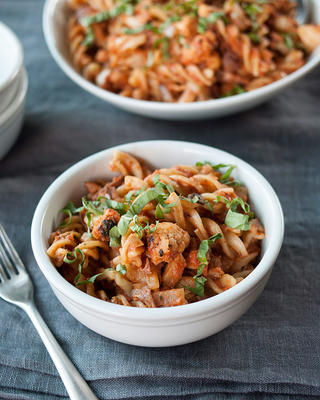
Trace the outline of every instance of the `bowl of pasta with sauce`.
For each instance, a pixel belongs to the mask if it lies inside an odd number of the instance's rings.
[[[203,0],[173,1],[145,0],[47,0],[44,8],[43,19],[43,29],[48,47],[55,60],[65,73],[78,85],[88,92],[116,106],[131,112],[150,117],[177,120],[212,118],[231,114],[251,108],[271,98],[315,68],[320,63],[320,4],[318,0],[309,0],[312,7],[309,18],[302,23],[294,2],[290,0],[216,0],[210,3]]]
[[[58,299],[69,312],[84,325],[102,335],[120,342],[141,346],[157,347],[179,345],[199,340],[218,332],[237,320],[257,299],[267,282],[281,247],[284,233],[284,221],[280,203],[273,189],[261,174],[245,162],[230,154],[214,148],[189,142],[171,141],[146,141],[122,145],[99,152],[75,164],[55,180],[43,195],[34,214],[31,231],[32,247],[37,263]]]

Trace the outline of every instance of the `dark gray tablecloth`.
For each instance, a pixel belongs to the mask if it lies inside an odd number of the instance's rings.
[[[125,113],[87,94],[71,82],[58,68],[48,53],[41,30],[42,1],[37,0],[0,0],[0,18],[17,32],[24,45],[26,64],[30,80],[26,118],[22,133],[14,148],[0,164],[0,218],[32,275],[36,288],[36,300],[41,312],[64,349],[101,399],[153,399],[228,400],[233,399],[276,400],[316,398],[320,396],[320,245],[320,180],[319,176],[320,124],[320,70],[316,71],[274,100],[253,110],[237,116],[203,122],[176,123],[146,119]],[[30,226],[33,212],[42,193],[57,176],[73,163],[90,154],[110,146],[130,141],[159,138],[189,140],[222,148],[246,160],[263,173],[278,192],[285,213],[286,229],[284,245],[269,283],[257,303],[236,323],[219,334],[197,343],[174,348],[156,349],[139,348],[114,342],[91,332],[69,315],[55,297],[34,261],[30,244]],[[21,310],[0,300],[0,399],[66,400],[66,392],[54,366],[29,320]]]

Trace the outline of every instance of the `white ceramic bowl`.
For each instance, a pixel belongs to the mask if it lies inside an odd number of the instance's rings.
[[[23,49],[21,43],[13,32],[7,26],[0,22],[0,52],[1,56],[0,69],[0,115],[10,104],[16,94],[19,83],[19,74],[23,65]]]
[[[26,93],[27,95],[28,81],[27,74],[24,68],[20,72],[17,79],[18,86],[14,98],[8,106],[0,116],[0,158],[1,160],[14,144],[20,132],[24,116]]]
[[[118,107],[134,113],[150,117],[175,120],[183,120],[200,119],[218,117],[228,115],[254,107],[269,99],[308,73],[320,63],[320,48],[315,51],[304,66],[290,75],[278,81],[259,89],[237,96],[222,99],[218,99],[191,103],[167,103],[138,100],[124,97],[102,89],[82,77],[73,67],[68,48],[66,28],[67,24],[66,22],[68,14],[67,5],[67,0],[46,0],[43,15],[43,28],[46,41],[50,51],[55,60],[64,72],[77,84],[90,93]],[[313,21],[320,24],[320,0],[311,0],[313,4]]]
[[[78,201],[85,192],[83,183],[87,180],[113,176],[108,167],[114,148],[108,149],[93,155],[72,166],[52,183],[39,202],[33,218],[31,233],[32,247],[37,263],[60,301],[69,312],[82,323],[99,334],[118,341],[134,345],[155,347],[179,345],[195,341],[209,336],[223,329],[235,321],[252,305],[264,288],[281,247],[284,230],[284,224],[281,206],[273,189],[260,173],[243,161],[233,155],[210,147],[188,142],[172,141],[147,141],[121,145],[116,148],[142,158],[157,168],[171,166],[175,164],[192,164],[200,160],[210,160],[216,163],[229,163],[237,166],[233,176],[239,179],[248,187],[251,202],[256,213],[264,225],[266,233],[266,238],[263,243],[261,260],[253,272],[233,288],[214,297],[191,304],[175,307],[153,309],[133,308],[105,302],[84,293],[66,281],[55,268],[46,254],[49,236],[59,223],[59,211],[69,200]]]

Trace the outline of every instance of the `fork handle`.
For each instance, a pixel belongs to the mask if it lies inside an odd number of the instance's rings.
[[[91,390],[86,382],[64,352],[51,332],[40,314],[33,301],[31,301],[23,305],[23,309],[25,310],[39,334],[59,373],[71,400],[98,400],[98,399]]]

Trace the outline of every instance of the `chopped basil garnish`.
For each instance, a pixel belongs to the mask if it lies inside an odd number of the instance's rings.
[[[137,197],[142,193],[145,191],[146,187],[145,186],[143,187],[139,190],[132,190],[127,193],[125,197],[125,198],[128,203],[131,202],[131,201],[133,197]]]
[[[235,166],[230,164],[226,164],[220,163],[215,165],[208,161],[203,161],[205,162],[196,162],[196,164],[195,165],[199,167],[200,166],[208,165],[217,171],[222,168],[227,168],[227,171],[220,177],[219,181],[224,184],[229,185],[237,186],[241,186],[241,184],[238,180],[232,179],[230,179],[230,176]]]
[[[159,195],[155,188],[151,188],[138,196],[131,205],[126,213],[127,214],[122,215],[118,224],[118,230],[121,236],[125,235],[128,230],[130,223],[136,214],[138,215],[147,204],[151,201],[157,198]]]
[[[95,275],[91,277],[87,280],[84,280],[76,283],[77,286],[82,285],[80,284],[94,283],[97,277],[101,276],[102,275],[107,271],[112,270],[112,271],[115,269],[111,268],[106,268],[108,269],[104,269],[106,270],[102,272]]]
[[[257,44],[260,43],[260,38],[258,34],[259,33],[253,32],[249,32],[248,34],[247,32],[247,36],[251,39],[252,42]]]
[[[230,208],[226,216],[225,220],[225,224],[230,227],[235,229],[239,229],[245,231],[250,229],[249,216],[245,214],[239,213],[234,211]]]
[[[116,267],[116,271],[123,275],[125,275],[127,271],[126,267],[122,264],[119,263]]]
[[[291,35],[288,33],[283,33],[282,36],[283,36],[286,47],[290,50],[294,47],[294,45]]]
[[[181,16],[175,15],[174,15],[170,17],[160,26],[159,31],[160,33],[164,32],[165,29],[173,23],[181,20]]]
[[[109,199],[105,197],[100,197],[99,196],[98,201],[101,201],[101,205],[102,207],[103,205],[103,209],[110,208],[115,210],[121,214],[124,214],[127,210],[128,206],[124,203],[118,202],[114,200]],[[100,200],[104,200],[102,201]]]
[[[91,231],[90,229],[92,216],[93,215],[89,212],[86,213],[87,221],[87,232],[90,237],[92,237]]]
[[[215,23],[218,19],[222,18],[225,23],[227,23],[226,17],[224,12],[212,12],[207,18],[201,17],[198,20],[197,32],[201,34],[206,33],[204,32],[208,29],[208,25]]]
[[[133,210],[134,214],[140,214],[140,213],[145,206],[151,201],[157,198],[158,196],[158,192],[153,188],[151,188],[141,194],[140,196],[135,199],[130,208]]]
[[[121,243],[121,235],[117,226],[115,226],[110,229],[109,234],[110,241],[109,243],[110,247],[119,247]]]
[[[221,96],[223,98],[232,96],[245,93],[246,92],[241,86],[237,85],[235,85],[231,90],[225,93]]]
[[[137,34],[147,30],[149,30],[155,33],[160,33],[159,28],[149,23],[147,23],[135,29],[123,28],[123,32],[126,34],[130,35],[133,34]]]
[[[82,258],[82,259],[79,264],[78,269],[78,273],[76,276],[74,281],[77,286],[78,282],[78,281],[82,272],[83,265],[85,260],[85,255],[81,249],[77,248],[72,252],[68,252],[65,256],[63,260],[65,263],[70,264],[76,262],[78,258],[78,254],[80,254]],[[74,258],[69,258],[72,257]]]
[[[250,229],[249,217],[253,219],[253,214],[250,210],[250,206],[239,197],[236,198],[231,201],[223,197],[218,196],[216,201],[221,201],[221,198],[225,202],[227,207],[229,210],[226,216],[225,220],[225,224],[230,227],[234,229],[239,229],[245,231]],[[239,207],[240,205],[245,214],[237,212],[238,205]]]
[[[250,3],[251,4],[243,4],[241,5],[244,10],[250,17],[251,18],[256,18],[257,14],[262,13],[262,8],[254,4]]]
[[[159,221],[156,221],[155,227],[151,228],[148,222],[143,225],[143,223],[139,221],[139,218],[136,214],[133,218],[133,220],[134,224],[130,227],[131,231],[135,232],[139,238],[140,239],[141,239],[144,231],[146,231],[150,233],[152,233],[156,231]]]
[[[205,267],[208,263],[207,256],[210,246],[212,246],[216,240],[221,238],[222,236],[220,233],[213,236],[208,239],[201,241],[197,254],[197,257],[200,263],[196,274],[193,278],[195,281],[195,287],[184,286],[184,288],[201,297],[204,297],[204,285],[207,280],[202,274]]]
[[[85,209],[89,212],[97,216],[99,216],[103,214],[103,211],[100,209],[96,207],[99,206],[100,202],[98,201],[95,202],[87,200],[84,196],[82,199],[83,208]]]
[[[60,227],[64,227],[70,224],[72,219],[72,215],[77,213],[79,212],[83,209],[82,207],[78,208],[76,208],[74,204],[72,202],[68,202],[66,206],[62,209],[59,211],[64,213],[68,216],[68,220],[67,221],[63,221],[60,225]]]

